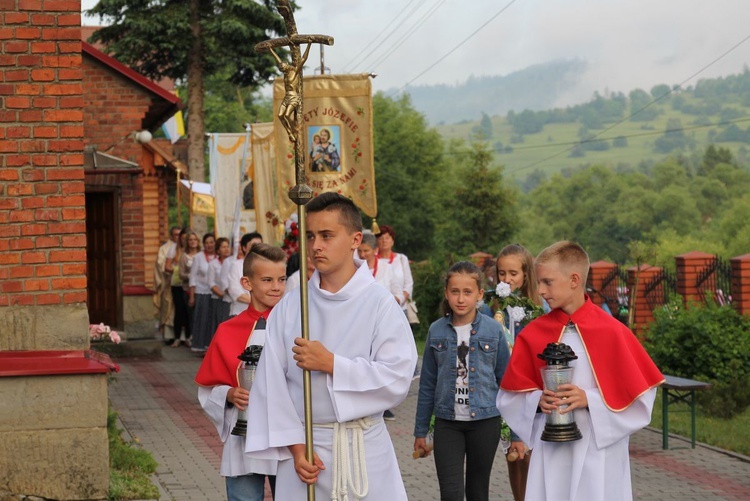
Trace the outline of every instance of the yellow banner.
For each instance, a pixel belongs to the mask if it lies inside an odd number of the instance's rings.
[[[193,215],[201,215],[211,217],[215,217],[214,201],[214,197],[210,195],[195,193],[192,194],[192,206],[191,211]]]
[[[305,167],[308,185],[313,189],[314,195],[331,191],[340,193],[350,198],[369,217],[377,216],[372,133],[372,106],[371,83],[367,74],[353,75],[320,75],[304,77],[303,140],[305,147]],[[290,189],[296,185],[293,144],[289,140],[284,128],[276,116],[274,123],[279,190],[280,215],[285,220],[297,207],[286,195]],[[284,79],[276,79],[274,86],[274,109],[278,111],[284,96]]]

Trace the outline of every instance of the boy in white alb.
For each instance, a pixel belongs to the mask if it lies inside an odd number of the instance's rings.
[[[198,395],[200,404],[215,426],[224,445],[220,473],[226,480],[228,501],[263,501],[265,480],[268,475],[273,490],[277,463],[273,460],[252,458],[245,454],[245,437],[231,433],[238,419],[238,411],[247,409],[249,414],[255,410],[248,407],[249,390],[240,386],[238,372],[241,363],[238,357],[249,345],[264,345],[266,320],[272,309],[283,296],[286,279],[286,253],[279,248],[260,243],[253,248],[243,261],[242,287],[253,295],[245,311],[221,324],[212,340],[195,379],[199,386]]]
[[[391,293],[376,283],[368,267],[353,255],[363,238],[360,213],[349,199],[334,193],[323,193],[307,204],[307,238],[316,270],[308,284],[310,340],[301,339],[300,288],[285,296],[269,318],[266,343],[250,398],[250,407],[255,410],[248,423],[247,451],[252,455],[274,446],[280,460],[277,476],[277,498],[285,500],[305,499],[308,484],[314,484],[318,499],[348,499],[401,501],[407,498],[393,446],[382,417],[384,411],[399,404],[407,395],[417,359],[416,350],[408,323]],[[305,455],[303,369],[311,370],[314,462],[308,462]],[[351,457],[350,450],[362,452]]]

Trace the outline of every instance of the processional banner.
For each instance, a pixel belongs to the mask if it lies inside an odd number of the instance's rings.
[[[260,232],[268,243],[279,244],[283,238],[283,224],[279,224],[271,216],[277,211],[279,199],[287,197],[286,192],[279,194],[275,166],[274,127],[272,123],[252,124],[248,142],[246,133],[223,133],[210,135],[210,176],[215,199],[216,215],[215,227],[217,236],[234,238],[236,243],[242,234],[254,231]]]
[[[371,83],[368,74],[352,75],[325,75],[305,76],[303,80],[303,138],[306,154],[305,168],[308,185],[312,188],[314,195],[331,191],[347,196],[369,217],[377,216],[372,133],[372,97]],[[276,116],[274,123],[279,193],[285,194],[296,185],[295,172],[294,146],[289,140],[285,129]],[[282,222],[296,210],[296,205],[286,196],[280,196],[279,200],[278,213]],[[276,79],[274,86],[274,109],[278,110],[284,97],[284,79]]]

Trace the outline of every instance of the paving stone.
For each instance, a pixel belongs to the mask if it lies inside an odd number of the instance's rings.
[[[162,350],[163,358],[159,360],[141,359],[120,359],[121,370],[109,387],[110,400],[129,436],[154,455],[159,465],[154,478],[160,490],[162,501],[221,501],[226,499],[224,479],[219,475],[221,445],[214,427],[204,414],[197,400],[197,386],[192,382],[202,359],[185,348]],[[631,469],[634,497],[638,500],[669,501],[750,500],[750,458],[700,444],[692,450],[688,440],[675,436],[670,438],[670,450],[662,450],[661,430],[644,429],[631,437]],[[412,433],[419,379],[413,382],[406,400],[393,410],[397,420],[387,422],[410,501],[433,501],[440,498],[433,457],[416,460],[412,459],[413,439]],[[512,500],[507,478],[507,466],[502,452],[498,449],[490,483],[490,499],[502,501]]]

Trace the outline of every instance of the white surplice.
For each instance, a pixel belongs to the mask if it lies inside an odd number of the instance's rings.
[[[362,499],[398,501],[407,499],[392,443],[382,417],[383,411],[396,407],[407,395],[417,360],[417,354],[412,333],[404,315],[390,292],[376,283],[366,264],[355,258],[358,270],[340,291],[333,293],[320,289],[320,276],[316,270],[309,282],[309,339],[320,341],[334,356],[333,376],[312,371],[312,396],[314,449],[327,468],[320,473],[315,493],[321,499],[330,499],[332,486],[332,429],[317,425],[348,422],[367,417],[372,419],[372,426],[364,431],[364,452],[370,493]],[[304,499],[308,487],[298,479],[287,445],[305,443],[302,371],[293,359],[294,339],[301,336],[300,290],[297,289],[284,297],[269,316],[265,346],[250,396],[250,407],[255,410],[249,417],[246,450],[252,455],[268,458],[271,451],[259,452],[271,448],[281,461],[278,466],[276,499],[287,500]],[[348,431],[349,446],[353,432]],[[349,490],[349,500],[356,499]]]
[[[245,475],[251,473],[271,475],[276,475],[277,460],[263,459],[251,457],[244,452],[245,446],[245,437],[232,435],[231,431],[237,422],[238,412],[236,407],[226,405],[226,396],[231,386],[225,385],[219,385],[211,387],[198,387],[198,396],[200,404],[216,428],[223,444],[222,457],[220,469],[220,475],[224,477],[233,477]]]
[[[651,388],[622,412],[613,412],[605,406],[595,380],[585,349],[575,328],[566,328],[561,341],[570,346],[578,358],[569,364],[574,367],[573,384],[586,391],[589,410],[577,409],[573,411],[575,420],[584,438],[574,442],[558,443],[541,441],[541,435],[545,424],[546,414],[536,412],[542,391],[538,390],[525,392],[508,392],[501,389],[498,394],[497,405],[503,417],[513,431],[534,450],[531,459],[526,488],[526,501],[588,501],[593,500],[632,501],[632,490],[628,448],[629,436],[649,424],[657,388]]]

